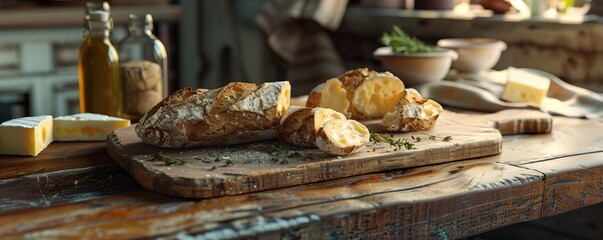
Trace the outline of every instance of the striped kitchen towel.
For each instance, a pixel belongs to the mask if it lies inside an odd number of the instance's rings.
[[[263,9],[256,21],[262,30],[267,36],[267,44],[278,63],[282,65],[286,73],[286,79],[292,83],[292,96],[307,94],[317,85],[329,79],[340,75],[345,72],[344,64],[330,36],[329,32],[337,29],[342,21],[347,4],[347,0],[269,0],[264,3]]]

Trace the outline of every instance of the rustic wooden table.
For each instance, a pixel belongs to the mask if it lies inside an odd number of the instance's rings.
[[[38,158],[0,156],[0,235],[9,238],[130,238],[177,237],[222,238],[245,237],[302,238],[308,239],[377,238],[411,239],[420,238],[444,239],[465,237],[511,224],[558,214],[603,201],[603,119],[590,120],[555,117],[553,132],[548,134],[505,136],[502,154],[483,158],[364,175],[261,192],[201,200],[176,198],[144,190],[106,154],[106,142],[76,143],[54,143]]]

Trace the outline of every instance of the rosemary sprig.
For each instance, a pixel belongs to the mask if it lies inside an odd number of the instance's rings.
[[[415,149],[414,144],[409,142],[408,140],[403,138],[395,139],[394,140],[393,134],[387,134],[371,133],[370,136],[369,140],[374,144],[381,142],[388,143],[390,146],[394,151],[398,151],[402,149],[410,150]]]
[[[422,53],[435,52],[435,48],[421,41],[414,37],[412,37],[399,28],[401,27],[394,25],[391,34],[386,32],[381,36],[380,41],[383,44],[391,47],[394,53]]]

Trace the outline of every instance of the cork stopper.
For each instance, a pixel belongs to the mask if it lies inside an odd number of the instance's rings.
[[[108,22],[109,18],[109,13],[105,11],[99,10],[95,11],[91,11],[88,15],[88,20],[92,22]]]
[[[97,11],[93,11],[86,15],[86,18],[87,26],[91,32],[102,32],[106,30],[110,30],[111,28],[111,23],[109,17],[109,13],[101,10]]]
[[[106,12],[110,12],[110,6],[108,2],[87,2],[86,5],[85,9],[85,13],[86,15],[93,11],[101,10]]]

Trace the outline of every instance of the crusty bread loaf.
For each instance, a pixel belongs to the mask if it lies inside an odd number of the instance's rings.
[[[394,110],[386,114],[379,125],[387,131],[402,132],[410,132],[426,130],[431,128],[434,126],[439,115],[443,110],[442,106],[433,100],[426,99],[418,93],[415,89],[409,88],[405,90],[404,96]]]
[[[401,98],[404,90],[404,84],[400,79],[388,72],[380,73],[364,68],[351,70],[336,78],[330,79],[314,88],[310,93],[306,105],[308,107],[320,107],[329,108],[342,113],[349,118],[361,120],[382,118],[387,112],[391,111]]]
[[[163,100],[144,115],[136,126],[136,132],[143,142],[154,146],[179,148],[184,147],[219,145],[245,143],[276,138],[275,127],[289,106],[291,85],[284,80],[283,82],[271,82],[260,84],[233,82],[221,88],[211,90],[184,88],[172,94]]]
[[[277,128],[279,139],[292,144],[305,147],[318,148],[325,152],[335,155],[345,155],[350,154],[364,145],[369,141],[369,132],[367,128],[359,122],[352,120],[347,120],[344,115],[331,109],[319,107],[315,108],[292,106],[287,111],[281,120]]]

